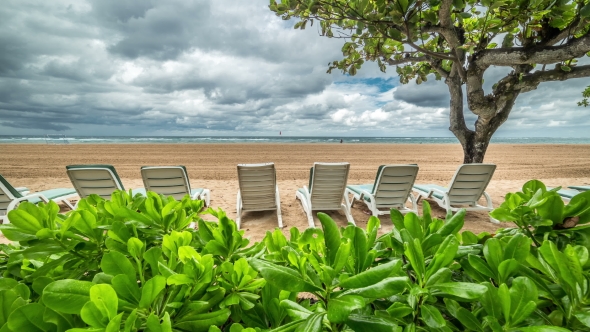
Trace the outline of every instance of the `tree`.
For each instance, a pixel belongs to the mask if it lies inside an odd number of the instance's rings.
[[[376,61],[383,72],[387,66],[395,66],[403,84],[414,80],[420,85],[431,73],[439,80],[443,78],[450,92],[450,129],[462,144],[465,163],[482,162],[492,135],[507,119],[518,95],[536,89],[541,82],[557,81],[590,76],[590,65],[577,65],[577,60],[590,52],[590,0],[337,0],[270,0],[270,9],[284,19],[299,18],[294,28],[302,29],[318,21],[322,36],[345,39],[342,49],[344,59],[330,63],[328,72],[336,68],[353,76],[365,61]],[[486,94],[483,88],[484,74],[490,67],[505,67],[511,72],[494,84],[491,92]],[[464,92],[465,87],[467,106],[477,117],[473,131],[469,129],[464,118]]]

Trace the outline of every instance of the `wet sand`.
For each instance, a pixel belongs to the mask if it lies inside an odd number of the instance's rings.
[[[463,159],[461,146],[453,144],[380,144],[241,144],[91,144],[60,145],[26,144],[0,144],[0,173],[14,186],[25,186],[34,191],[72,186],[65,172],[65,166],[72,164],[110,164],[115,166],[126,189],[143,187],[140,172],[140,166],[186,165],[192,187],[202,187],[211,189],[211,207],[224,209],[230,218],[234,218],[236,213],[236,195],[238,188],[236,167],[238,163],[274,162],[276,166],[285,234],[290,227],[307,228],[307,220],[300,203],[295,197],[296,189],[308,184],[309,168],[316,162],[349,162],[351,166],[348,184],[373,183],[378,165],[386,164],[418,164],[420,168],[416,183],[431,183],[447,185]],[[497,164],[497,170],[487,190],[492,198],[494,206],[500,205],[506,193],[517,191],[528,179],[540,179],[550,186],[564,186],[578,184],[590,184],[590,145],[519,145],[497,144],[489,147],[485,162]],[[265,232],[277,226],[276,213],[269,212],[245,212],[242,218],[242,228],[253,241],[258,241],[264,237]],[[493,232],[498,228],[511,226],[491,224],[486,212],[468,212],[464,228],[476,233],[484,231]],[[365,227],[369,216],[365,204],[358,202],[353,206],[352,214],[358,226]],[[339,211],[327,212],[342,226],[346,225],[346,219]],[[390,230],[392,226],[388,216],[381,216],[382,232]],[[431,201],[434,216],[444,217],[445,211]],[[211,220],[212,216],[203,216],[207,220]],[[0,236],[0,242],[7,240]]]

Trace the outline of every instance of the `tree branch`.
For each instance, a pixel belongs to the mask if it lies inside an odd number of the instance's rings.
[[[474,61],[478,67],[483,68],[494,65],[497,66],[513,66],[519,64],[529,64],[533,63],[540,64],[547,64],[556,63],[568,59],[581,57],[590,51],[590,31],[582,37],[574,39],[563,45],[559,46],[532,47],[528,48],[524,47],[516,48],[504,48],[484,50],[474,54]]]
[[[578,78],[590,77],[590,65],[586,65],[584,66],[572,67],[570,72],[563,71],[558,65],[555,69],[548,71],[537,71],[528,75],[524,75],[520,81],[516,86],[523,92],[527,92],[536,89],[539,84],[543,82],[558,81],[564,81],[569,79]]]
[[[394,66],[395,65],[399,65],[409,63],[415,63],[420,62],[429,61],[429,57],[425,56],[420,56],[416,57],[410,57],[397,60],[393,59],[387,59],[386,62],[390,65]]]
[[[566,38],[570,35],[574,35],[575,31],[577,27],[580,22],[580,18],[578,17],[566,28],[561,31],[555,36],[547,41],[545,44],[549,46],[555,45],[557,43]]]

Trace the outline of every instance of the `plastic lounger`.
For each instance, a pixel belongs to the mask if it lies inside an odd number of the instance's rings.
[[[561,189],[556,192],[561,196],[561,197],[564,201],[568,202],[576,195],[581,193],[581,191],[573,189]],[[546,188],[549,190],[551,190],[551,188]],[[571,188],[573,187],[568,187]]]
[[[260,211],[277,210],[278,227],[283,228],[278,185],[276,183],[276,171],[273,163],[262,163],[260,164],[241,164],[237,165],[239,188],[237,195],[237,211],[236,222],[238,230],[241,224],[241,216],[243,211]]]
[[[29,193],[28,189],[23,187],[15,188],[0,174],[0,219],[4,222],[9,222],[7,214],[12,210],[22,201],[27,201],[31,203],[36,204],[42,201],[47,203],[51,200],[57,203],[62,202],[72,209],[75,207],[70,203],[68,199],[78,196],[74,189],[60,188],[47,190],[33,193]]]
[[[441,206],[446,209],[448,214],[451,210],[454,212],[464,207],[467,211],[489,211],[493,210],[492,201],[490,197],[485,191],[491,179],[496,168],[495,164],[464,164],[458,168],[449,186],[445,187],[432,184],[415,184],[412,189],[419,195],[418,200],[421,198],[431,198]],[[478,205],[478,201],[483,194],[486,200],[486,206]],[[490,222],[499,223],[498,221],[490,217]]]
[[[310,170],[310,174],[309,187],[299,188],[296,193],[296,198],[300,200],[303,208],[308,218],[309,227],[313,228],[315,227],[312,210],[342,210],[350,224],[356,224],[355,223],[350,211],[350,203],[348,197],[345,192],[350,165],[349,163],[320,163],[316,162]],[[344,199],[345,203],[341,203]]]
[[[590,190],[590,186],[586,185],[582,186],[569,186],[568,188],[580,191],[588,191]]]
[[[350,203],[351,208],[355,200],[363,200],[374,216],[390,214],[390,209],[397,209],[402,213],[413,212],[417,212],[417,205],[415,197],[411,192],[419,169],[417,165],[380,165],[375,178],[374,184],[352,185],[348,185],[346,191],[346,195],[354,195]],[[410,201],[411,209],[405,206],[406,201]]]
[[[102,165],[70,165],[66,166],[67,173],[78,194],[81,198],[85,198],[92,194],[96,194],[105,199],[109,200],[114,190],[125,190],[121,181],[115,169],[112,165]],[[145,189],[141,188],[132,190],[132,195],[141,194],[145,195]]]
[[[146,190],[155,192],[162,195],[171,196],[180,201],[185,195],[189,194],[192,199],[197,199],[204,200],[207,207],[210,203],[210,190],[202,188],[191,188],[186,167],[181,165],[182,166],[145,166],[141,167],[141,172],[144,185]]]

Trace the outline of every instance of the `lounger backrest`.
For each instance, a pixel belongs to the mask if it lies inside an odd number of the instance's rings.
[[[67,173],[76,190],[81,198],[85,198],[92,194],[96,194],[106,199],[110,199],[112,192],[116,190],[124,190],[123,185],[115,169],[112,165],[66,165]]]
[[[493,175],[497,165],[491,164],[464,164],[459,167],[454,176],[450,184],[448,193],[451,205],[474,205],[482,195],[489,183]]]
[[[374,195],[377,207],[395,207],[404,206],[405,203],[412,189],[419,169],[417,165],[381,165],[378,170],[377,175],[373,189],[373,195]]]
[[[237,168],[239,184],[239,188],[242,201],[242,206],[243,210],[251,210],[251,211],[276,209],[276,173],[274,163],[264,163],[262,164],[239,164]]]
[[[23,196],[0,174],[0,215],[6,215],[7,208],[11,201],[17,198],[21,198]]]
[[[143,166],[141,170],[144,185],[146,190],[156,192],[156,193],[168,196],[173,196],[175,199],[180,200],[191,191],[187,172],[185,166]]]
[[[341,206],[344,195],[344,191],[346,187],[348,175],[350,167],[350,163],[314,163],[314,167],[310,170],[310,185],[311,203],[314,209],[337,209]]]

